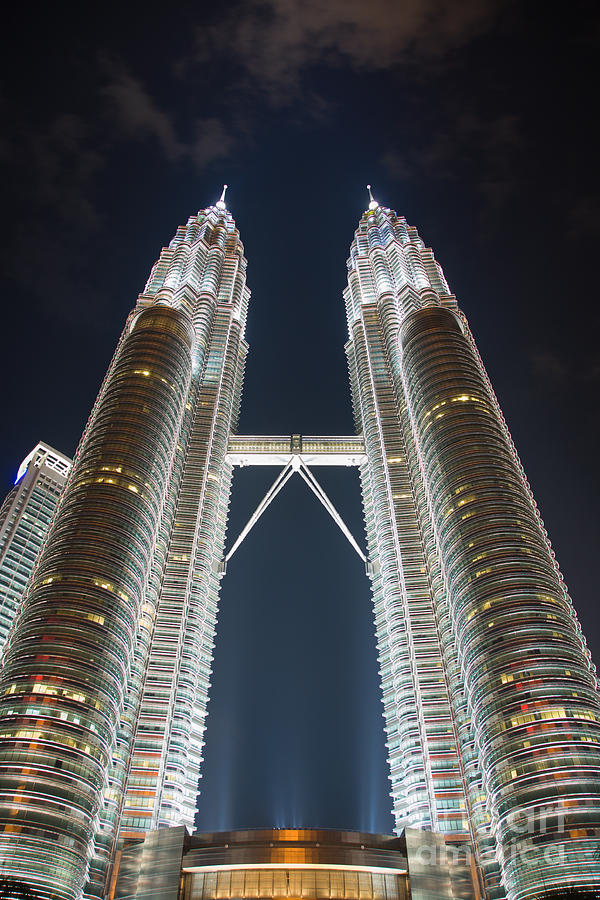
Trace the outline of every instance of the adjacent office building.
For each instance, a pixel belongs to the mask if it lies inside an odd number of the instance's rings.
[[[14,485],[0,508],[0,661],[9,630],[14,618],[18,604],[43,542],[73,461],[40,441],[20,465]]]
[[[341,447],[359,471],[362,485],[390,764],[392,801],[399,836],[470,847],[474,894],[492,900],[535,900],[565,885],[591,893],[600,887],[600,697],[593,665],[521,465],[463,313],[431,251],[405,219],[371,199],[351,247],[345,296],[349,335],[347,346],[357,437],[310,439],[310,464]],[[106,875],[127,841],[193,824],[200,771],[229,494],[235,459],[278,459],[310,481],[309,454],[300,437],[234,438],[246,352],[244,333],[249,297],[242,243],[224,198],[189,219],[162,253],[130,314],[83,435],[67,488],[19,613],[0,679],[0,855],[6,872],[26,882],[45,900],[103,896]],[[471,896],[451,886],[447,897]]]

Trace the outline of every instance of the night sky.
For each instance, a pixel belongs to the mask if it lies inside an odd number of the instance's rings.
[[[72,454],[127,314],[161,249],[192,212],[217,201],[223,182],[246,249],[251,302],[246,336],[250,343],[240,433],[349,433],[353,428],[343,345],[347,337],[342,298],[349,245],[372,182],[377,200],[406,216],[434,252],[468,317],[534,491],[596,660],[600,663],[600,619],[597,607],[598,509],[597,425],[600,372],[597,270],[599,218],[597,59],[600,42],[596,3],[575,0],[566,6],[497,0],[244,0],[240,3],[124,4],[12,4],[4,14],[1,160],[3,169],[2,427],[0,485],[7,492],[21,460],[39,439]],[[369,588],[361,562],[300,479],[294,478],[234,557],[223,585],[198,824],[201,829],[303,824],[387,831],[392,828]],[[319,476],[362,546],[365,542],[356,471],[320,469]],[[277,471],[248,469],[236,474],[228,535],[229,547]]]

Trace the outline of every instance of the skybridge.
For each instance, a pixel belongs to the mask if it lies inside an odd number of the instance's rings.
[[[354,435],[348,436],[323,436],[292,434],[293,435],[257,436],[232,435],[229,440],[227,458],[233,466],[263,465],[279,465],[284,466],[290,463],[293,457],[297,457],[307,466],[359,466],[366,461],[363,437]]]
[[[367,461],[363,440],[362,436],[322,436],[294,434],[261,436],[251,435],[231,435],[228,446],[227,459],[232,466],[281,466],[281,471],[256,508],[241,533],[228,552],[222,565],[220,575],[225,573],[227,563],[270,504],[294,474],[298,474],[325,508],[365,565],[367,574],[371,574],[370,565],[365,554],[347,527],[339,513],[310,468],[320,466],[335,466],[358,467]]]

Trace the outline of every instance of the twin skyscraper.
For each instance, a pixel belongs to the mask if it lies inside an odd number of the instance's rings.
[[[361,477],[396,827],[431,830],[472,848],[476,888],[485,900],[538,900],[566,886],[594,896],[600,888],[600,698],[595,670],[521,464],[466,321],[433,254],[403,217],[371,200],[351,244],[345,300],[349,336],[347,350],[357,435],[346,441]],[[223,198],[182,225],[161,255],[129,316],[82,437],[65,489],[10,632],[0,675],[0,861],[3,873],[25,883],[43,900],[102,897],[122,842],[158,828],[194,826],[229,498],[236,453],[260,450],[260,440],[235,437],[247,347],[244,337],[249,297],[244,253],[239,234]],[[281,438],[276,448],[286,465],[305,466],[303,441]],[[313,456],[345,449],[344,439],[313,438]]]

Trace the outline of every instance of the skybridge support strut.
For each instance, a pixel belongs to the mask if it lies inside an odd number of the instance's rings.
[[[246,537],[273,500],[296,471],[299,474],[338,526],[365,566],[368,575],[372,574],[368,560],[325,491],[299,454],[294,454],[275,480],[252,514],[247,523],[227,554],[221,569],[221,576],[225,573],[227,564]]]
[[[237,539],[225,557],[225,566],[251,530],[275,497],[282,489],[294,472],[291,460],[279,474],[265,495],[260,502]]]
[[[309,468],[304,462],[300,461],[298,468],[298,472],[305,482],[313,492],[333,519],[365,565],[367,564],[367,560],[365,556],[330,499]]]

